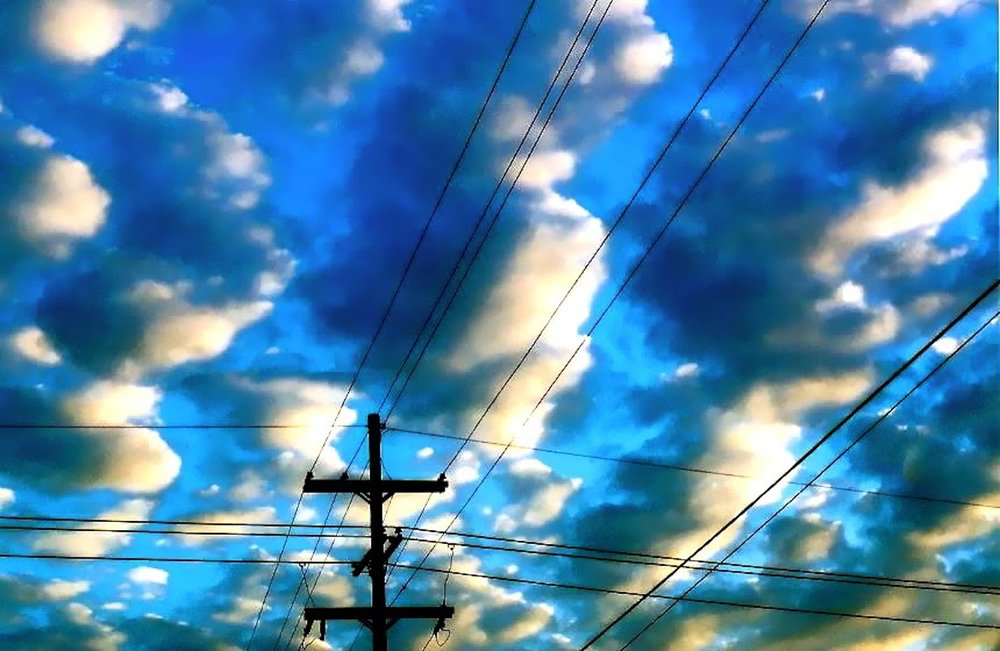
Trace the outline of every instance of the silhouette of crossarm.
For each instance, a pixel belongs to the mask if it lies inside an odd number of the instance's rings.
[[[365,495],[370,494],[372,487],[372,480],[346,478],[320,479],[307,476],[304,485],[304,493],[353,493]],[[448,486],[448,482],[442,474],[438,479],[430,480],[380,480],[378,485],[383,494],[404,493],[413,493],[444,492]]]
[[[306,635],[310,631],[314,622],[320,621],[321,640],[325,638],[325,622],[332,620],[345,620],[360,621],[370,629],[376,618],[376,609],[371,607],[305,607],[304,618],[306,622]],[[401,619],[435,619],[439,620],[451,618],[454,613],[454,607],[443,605],[437,606],[414,606],[386,607],[383,611],[387,629]]]

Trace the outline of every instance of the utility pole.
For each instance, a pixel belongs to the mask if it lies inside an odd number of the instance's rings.
[[[306,475],[304,493],[353,493],[369,503],[371,548],[360,560],[352,564],[354,576],[358,576],[367,569],[371,579],[372,603],[370,607],[305,607],[304,617],[306,624],[304,634],[308,635],[314,622],[319,621],[321,640],[325,640],[327,620],[357,620],[371,630],[374,651],[387,651],[387,632],[399,619],[437,619],[436,630],[443,628],[445,620],[453,615],[454,608],[446,605],[432,606],[386,607],[385,576],[388,559],[403,540],[400,529],[388,542],[383,523],[383,506],[387,498],[396,493],[413,493],[444,492],[449,484],[442,473],[437,480],[387,480],[382,478],[381,438],[384,427],[378,414],[369,414],[367,421],[369,452],[369,479],[350,479],[346,472],[338,479],[316,479],[311,472]]]

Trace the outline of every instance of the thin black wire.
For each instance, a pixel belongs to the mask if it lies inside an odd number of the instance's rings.
[[[404,267],[403,272],[379,321],[375,331],[365,350],[357,370],[354,374],[335,417],[334,421],[335,425],[365,365],[376,342],[381,334],[415,261],[416,257],[443,202],[445,196],[468,150],[485,112],[494,94],[500,79],[508,64],[527,17],[536,0],[531,0],[529,7],[512,43],[505,54],[503,61],[469,131],[465,141],[440,191],[430,214],[423,227]],[[269,581],[249,639],[246,647],[248,651],[254,638],[279,566],[276,564]],[[310,468],[310,473],[315,469],[333,431],[332,425]],[[304,489],[300,494],[293,512],[293,522],[301,506],[304,496]],[[286,545],[283,545],[278,560],[282,557]]]
[[[857,404],[805,452],[761,492],[705,541],[681,563],[681,566],[673,570],[655,584],[646,594],[647,596],[659,588],[682,568],[750,510],[769,492],[779,484],[806,460],[849,421],[875,399],[887,387],[904,372],[921,356],[995,290],[1000,283],[996,279],[954,318],[931,338],[916,352]],[[646,597],[642,597],[632,604],[605,626],[582,647],[580,651],[588,648],[643,602]]]
[[[818,615],[870,620],[943,626],[952,626],[992,630],[1000,629],[997,625],[941,620],[933,620],[903,617],[883,616],[859,613],[851,613],[821,609],[798,608],[755,603],[740,602],[717,599],[705,599],[654,594],[651,598],[663,600],[682,601],[702,604],[813,615]],[[554,582],[455,570],[451,570],[453,575],[475,578],[484,578],[492,580],[551,588],[579,590],[594,593],[628,596],[639,596],[638,592],[589,586],[559,582]],[[444,573],[448,571],[440,568],[424,567],[420,570],[435,573]]]
[[[413,351],[446,293],[488,212],[491,205],[502,187],[503,182],[514,165],[520,152],[532,131],[594,12],[599,0],[594,0],[550,82],[531,120],[482,210],[457,259],[394,378],[379,408],[381,410],[391,393]],[[518,171],[477,246],[416,359],[409,371],[386,416],[387,421],[397,407],[417,368],[420,364],[479,256],[536,148],[589,48],[585,48],[572,72],[564,82],[563,86],[520,166]]]
[[[315,427],[315,425],[273,424],[77,424],[22,424],[4,423],[0,425],[0,430],[18,429],[35,430],[64,429],[128,430],[135,429],[177,430],[215,430],[238,429],[306,429]],[[342,429],[350,429],[367,427],[363,424],[348,424],[337,426]]]
[[[695,561],[704,564],[690,567],[693,571],[711,571],[752,576],[768,576],[782,578],[941,591],[1000,595],[1000,586],[899,578],[867,574],[857,574],[763,565],[728,563],[721,561]],[[584,547],[460,532],[448,532],[456,537],[492,540],[511,543],[614,554],[630,558],[619,558],[528,549],[516,547],[465,542],[454,540],[447,543],[450,547],[459,547],[547,557],[649,566],[674,567],[682,558],[611,549]],[[202,536],[206,537],[221,536],[284,536],[278,532],[192,532],[173,530],[126,529],[21,525],[0,525],[0,530],[27,531],[52,531],[64,533],[77,533],[82,532]],[[320,537],[338,539],[368,539],[364,534],[321,533],[317,534],[291,534],[298,537]],[[434,543],[434,539],[411,537],[414,543]],[[302,588],[301,581],[291,600],[296,600]],[[310,595],[315,589],[315,581],[313,587],[305,586]],[[420,529],[425,532],[438,533],[442,530]],[[322,560],[316,562],[322,570]],[[308,560],[313,560],[315,553]]]
[[[995,630],[1000,626],[967,622],[883,616],[816,609],[797,608],[713,599],[702,599],[653,594],[653,599],[681,600],[693,603],[733,607],[872,620],[944,626],[952,626]],[[74,556],[53,554],[22,554],[0,553],[0,558],[22,558],[75,561],[148,562],[160,562],[230,564],[264,564],[274,562],[263,559],[228,559],[206,558]],[[449,570],[454,575],[550,588],[569,589],[597,593],[628,596],[638,596],[637,592],[557,582],[553,582],[456,570]],[[423,566],[420,571],[435,573],[448,573],[448,570]],[[295,565],[303,562],[283,561],[283,564]],[[340,565],[347,565],[349,561],[335,561]]]
[[[513,191],[530,158],[534,152],[552,118],[559,106],[589,50],[607,15],[614,0],[610,0],[582,50],[581,54],[563,84],[538,133],[506,194],[472,257],[474,262]],[[576,46],[597,5],[598,0],[594,0],[592,5],[574,38],[559,68],[553,78],[553,83],[557,81],[565,65]],[[444,310],[447,311],[472,267],[470,262]],[[429,493],[414,522],[418,525],[425,514],[433,496]],[[446,473],[458,457],[461,447],[446,465],[442,474]],[[407,587],[410,580],[406,580],[391,602],[393,604]],[[434,336],[444,317],[443,312],[430,336]],[[414,365],[401,391],[405,389],[416,367]],[[417,361],[418,364],[427,349],[428,339]],[[400,554],[404,552],[408,543],[408,539],[403,542]],[[470,431],[469,437],[473,435],[482,419]],[[390,411],[398,404],[398,397]],[[526,132],[526,136],[530,131],[530,127]]]
[[[506,51],[500,66],[495,74],[493,82],[482,103],[460,151],[427,219],[419,236],[416,244],[404,268],[403,274],[393,293],[392,297],[366,350],[358,370],[344,399],[345,403],[350,392],[386,322],[390,312],[412,267],[418,252],[427,235],[428,231],[442,204],[445,196],[471,144],[473,137],[481,123],[482,119],[504,73],[535,5],[537,0],[530,0],[517,29]],[[314,470],[319,458],[318,455],[310,471]],[[300,494],[299,504],[302,498]]]
[[[324,529],[325,525],[301,523],[275,522],[267,522],[257,523],[232,521],[228,522],[206,522],[194,520],[138,519],[117,518],[45,516],[39,515],[0,515],[0,520],[25,521],[70,522],[121,524],[158,525],[221,527],[244,527],[251,526],[265,528],[286,528],[290,526],[294,529]],[[359,529],[368,529],[368,525],[347,525],[340,528]],[[311,533],[310,537],[316,535]]]
[[[249,651],[256,634],[268,597],[270,593],[284,554],[305,495],[305,490],[303,485],[293,510],[291,519],[270,577],[267,584],[260,608],[257,613],[251,635],[244,650]],[[362,368],[366,362],[371,346],[370,344],[344,396],[333,421],[337,422]],[[309,474],[314,470],[322,454],[328,443],[334,427],[331,427],[311,467]],[[367,429],[347,465],[346,471],[348,471],[360,452],[367,438]],[[334,496],[331,506],[332,510],[338,496]],[[379,331],[378,330],[370,343],[374,343]]]
[[[905,393],[887,410],[883,412],[829,462],[779,508],[771,514],[736,546],[721,559],[720,563],[727,561],[789,506],[813,483],[898,409],[900,405],[922,386],[973,340],[995,319],[1000,315],[999,311],[991,316],[958,346],[938,363]],[[623,651],[659,621],[663,617],[667,615],[677,602],[675,601],[635,634],[619,651]],[[709,568],[701,577],[684,591],[681,596],[685,597],[713,573],[718,566],[717,564]]]
[[[543,326],[539,334],[531,344],[521,361],[512,373],[512,377],[517,371],[517,370],[533,349],[559,310],[582,278],[593,262],[601,252],[613,233],[623,220],[625,216],[636,200],[667,153],[679,136],[680,133],[687,124],[701,102],[715,83],[758,19],[768,4],[770,0],[763,0],[748,24],[729,52],[708,82],[688,112],[678,124],[670,137],[652,164],[632,195],[619,213],[615,220],[605,234],[599,245],[584,265],[582,269],[573,282]],[[436,326],[424,346],[414,365],[411,369],[405,383],[396,398],[391,408],[390,413],[394,410],[411,378],[417,366],[423,358],[431,339],[435,336],[438,327],[445,314],[452,304],[450,300]],[[464,274],[459,284],[460,287],[465,278]],[[591,13],[596,5],[596,0],[594,4],[591,8]],[[610,0],[608,8],[610,7],[614,0]],[[501,388],[501,393],[506,384],[506,382]],[[536,145],[542,134],[539,134]],[[454,293],[451,299],[454,300]],[[472,256],[474,261],[476,256]],[[583,26],[580,27],[582,32]],[[478,256],[478,249],[476,253]]]
[[[645,252],[632,268],[614,295],[535,405],[525,420],[526,424],[544,401],[575,357],[600,323],[676,218],[695,190],[713,166],[783,66],[784,61],[763,88],[680,201],[673,213],[647,248]],[[643,179],[630,201],[619,215],[614,225],[620,223],[628,209],[636,199],[665,155],[669,145],[676,139],[681,129],[744,40],[767,4],[764,0],[705,89],[680,124]],[[558,304],[511,373],[503,383],[469,433],[468,438],[472,437],[481,422],[532,351],[539,340],[586,270],[585,266]],[[516,436],[511,438],[485,474],[479,481],[452,521],[448,528],[453,524],[475,496],[514,442]],[[449,462],[449,467],[469,441],[465,440]],[[425,563],[433,550],[433,546],[419,563]],[[598,248],[588,261],[587,266],[594,260],[599,252]],[[599,246],[603,247],[610,235],[606,236]],[[611,0],[605,10],[605,16],[613,1]]]
[[[912,618],[883,616],[814,609],[796,608],[722,600],[662,595],[651,595],[652,599],[679,600],[694,603],[733,607],[872,620],[985,629],[1000,629],[997,625]],[[225,564],[269,564],[275,561],[266,559],[190,558],[184,557],[98,556],[48,554],[23,554],[0,552],[0,558],[89,562],[93,561],[168,563]],[[637,592],[557,582],[552,582],[456,570],[450,570],[454,575],[559,589],[569,589],[597,593],[628,596],[640,596]],[[286,561],[282,565],[317,564],[324,561]],[[423,566],[420,571],[445,574],[448,570]],[[351,561],[327,561],[327,564],[348,565]],[[389,564],[393,566],[410,567],[399,564]]]
[[[345,522],[347,517],[356,498],[356,493],[351,493],[347,505],[336,528],[338,532],[345,527]],[[280,642],[284,627],[289,619],[294,608],[294,601],[290,605],[283,621],[282,629],[276,641],[275,650]],[[321,563],[316,573],[311,590],[313,593],[317,588],[318,584],[325,566]],[[326,554],[323,558],[330,558],[333,552],[337,537],[334,537],[331,541]],[[297,628],[299,620],[297,618],[285,648],[289,648],[294,639],[295,629]],[[310,562],[314,559],[322,539],[318,538],[310,555]],[[324,527],[332,514],[335,504],[335,499],[328,512],[324,521]],[[367,469],[370,463],[370,459],[364,468]],[[362,474],[366,471],[363,469]]]
[[[609,456],[551,448],[512,444],[512,449],[548,454],[631,465],[741,479],[761,479],[761,477],[739,473],[720,471],[676,464],[670,464],[634,458]],[[811,487],[868,495],[955,505],[1000,509],[1000,505],[981,502],[967,501],[948,498],[917,495],[816,483]],[[388,427],[386,431],[393,431],[406,434],[451,440],[464,440],[465,436],[393,427]],[[504,443],[471,437],[468,442],[499,447],[504,447]],[[789,484],[803,486],[804,482],[789,481]]]
[[[81,425],[37,424],[20,425],[14,424],[0,424],[0,429],[108,429],[113,430],[146,429],[302,429],[314,427],[310,425],[275,424],[271,425],[200,424],[180,425]],[[736,478],[756,479],[750,475],[705,469],[674,464],[667,464],[648,460],[583,453],[557,449],[511,444],[512,448],[522,450],[579,458],[689,472]],[[825,484],[813,484],[818,488],[903,499],[997,509],[1000,505],[978,502],[973,502],[935,496],[916,495]],[[463,436],[387,426],[386,431],[391,431],[422,436],[454,440],[465,440]],[[468,442],[503,447],[502,443],[472,437]],[[341,425],[342,428],[364,428],[364,424]],[[801,483],[792,481],[791,485],[801,485]]]
[[[467,239],[463,248],[417,333],[400,366],[397,370],[377,410],[381,413],[413,352],[427,327],[463,260],[491,205],[510,169],[514,162],[514,158],[520,150],[551,90],[552,84],[543,96],[535,116],[529,126],[510,161],[499,179]],[[535,5],[535,0],[532,0],[526,10],[508,50],[508,58],[517,43],[526,24],[529,16]],[[499,72],[493,86],[499,81]]]

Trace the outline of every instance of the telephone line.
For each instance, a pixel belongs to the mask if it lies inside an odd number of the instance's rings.
[[[460,531],[446,531],[442,529],[393,524],[389,526],[430,534],[444,534],[456,537],[501,542],[517,545],[529,545],[538,547],[633,557],[656,560],[681,561],[685,557],[657,554],[633,550],[625,550],[596,546],[577,545]],[[244,527],[249,526],[259,527],[288,528],[288,523],[203,522],[188,520],[150,520],[37,516],[9,516],[0,516],[0,520],[19,521],[84,522],[90,523],[180,525]],[[822,576],[842,576],[856,578],[874,578],[886,581],[891,578],[877,575],[859,574],[797,568],[790,568],[734,562],[723,563],[731,567],[770,570],[791,571]],[[293,528],[326,529],[322,524],[295,524]],[[339,529],[368,530],[368,525],[338,525]],[[954,585],[991,590],[997,586],[967,584],[963,583]],[[933,585],[937,582],[914,579],[904,579],[909,582]],[[718,561],[696,559],[691,562],[713,564]],[[128,530],[133,533],[141,533],[143,530]],[[311,539],[318,534],[307,534]],[[339,534],[328,534],[335,537]]]
[[[757,504],[764,496],[778,485],[846,424],[885,390],[885,389],[912,365],[953,327],[962,320],[997,288],[1000,281],[994,281],[955,317],[932,337],[884,380],[870,392],[771,483],[688,556],[681,566],[671,571],[642,596],[606,625],[582,647],[580,651],[589,648],[615,625],[638,607],[647,597],[664,584],[692,559],[700,553]],[[819,11],[830,1],[825,0]],[[813,17],[813,23],[819,17],[818,13]]]
[[[653,599],[668,600],[680,600],[700,604],[839,617],[931,625],[960,627],[995,630],[1000,629],[998,625],[902,617],[883,616],[816,609],[798,608],[715,599],[707,599],[661,595],[652,595]],[[120,562],[217,564],[269,564],[277,561],[271,559],[238,559],[216,558],[75,555],[30,553],[26,554],[0,552],[0,558],[17,559],[34,559],[85,562],[97,561]],[[639,596],[638,592],[558,582],[554,582],[457,570],[449,570],[422,566],[419,571],[443,574],[450,573],[454,575],[550,588],[565,589],[624,596]],[[317,564],[350,565],[352,561],[304,561],[282,560],[282,565],[310,565]],[[407,565],[396,563],[389,566],[411,567]]]
[[[671,464],[636,458],[610,456],[570,451],[561,449],[512,444],[512,449],[548,454],[631,465],[741,479],[758,480],[762,477],[740,473],[721,471],[676,464]],[[812,484],[810,487],[892,498],[996,509],[1000,509],[1000,505],[974,501],[967,501],[949,498],[908,494],[871,489],[864,489],[827,484]],[[445,434],[412,429],[389,427],[388,431],[449,440],[466,440],[462,435]],[[471,437],[468,442],[499,447],[504,447],[504,443]],[[790,481],[789,484],[803,486],[805,482]]]
[[[716,561],[697,561],[705,565],[691,566],[692,571],[707,572],[717,571],[725,573],[749,576],[765,576],[779,578],[938,591],[996,595],[1000,596],[1000,587],[943,581],[917,580],[873,575],[810,571],[805,569],[763,565],[728,565],[720,569],[707,566],[717,566]],[[17,525],[0,525],[0,531],[79,533],[105,533],[171,535],[198,537],[274,537],[285,536],[283,532],[237,531],[198,531],[113,528]],[[625,557],[621,558],[540,550],[491,544],[449,541],[450,545],[466,548],[536,556],[644,566],[677,567],[676,562],[683,559],[676,557],[656,557],[657,560]],[[307,538],[354,539],[369,539],[367,534],[326,533],[314,534],[294,533],[290,537]],[[435,539],[411,537],[411,542],[433,544]],[[455,532],[455,536],[475,538],[479,536]],[[614,551],[621,556],[633,556],[631,552]],[[528,544],[539,546],[545,543],[524,541]],[[292,600],[297,597],[302,587],[301,582]],[[669,558],[675,562],[666,562],[660,558]],[[316,590],[314,585],[308,592]],[[309,560],[316,558],[314,553]]]
[[[796,500],[806,489],[890,416],[899,406],[922,386],[973,340],[995,319],[1000,315],[997,311],[938,363],[904,394],[887,410],[883,412],[819,471],[812,477],[814,478],[784,502],[780,508],[773,512],[758,526],[723,557],[719,563],[727,561]],[[640,637],[670,611],[677,602],[674,602],[634,635],[621,649],[624,650]],[[686,596],[711,575],[716,569],[711,567],[701,577],[684,591],[681,596]]]
[[[374,333],[365,350],[357,370],[352,377],[350,384],[344,395],[333,422],[335,425],[384,327],[415,261],[417,255],[425,240],[431,226],[466,154],[488,106],[505,71],[526,24],[527,18],[535,4],[536,0],[530,0],[528,8],[505,54],[492,83],[481,105],[460,151],[435,202],[404,267],[403,272],[379,321]],[[278,570],[280,564],[276,563],[254,622],[253,629],[245,649],[249,651],[265,608],[266,602]],[[326,448],[333,430],[332,425],[310,468],[310,472],[314,471],[323,452]],[[293,523],[304,498],[304,491],[300,493],[293,511]],[[284,550],[284,544],[279,559]]]

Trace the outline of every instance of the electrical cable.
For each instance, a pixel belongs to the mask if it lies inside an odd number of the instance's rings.
[[[511,449],[578,458],[677,471],[741,479],[756,480],[763,479],[758,476],[732,472],[720,471],[676,464],[663,463],[644,459],[603,455],[577,452],[553,448],[511,444]],[[864,489],[827,484],[814,483],[811,487],[816,488],[899,499],[994,509],[1000,509],[1000,505],[982,502],[961,500],[936,496],[917,495],[870,489]],[[387,431],[448,440],[465,440],[465,436],[393,427],[388,427]],[[468,442],[504,448],[504,443],[471,437]],[[805,485],[804,482],[789,481],[791,485]]]
[[[996,625],[954,621],[885,616],[814,609],[798,608],[724,600],[684,597],[683,601],[694,603],[732,607],[871,620],[995,630],[1000,628]],[[42,554],[37,553],[23,554],[0,552],[0,558],[53,560],[77,562],[105,561],[110,562],[183,563],[216,564],[270,564],[276,561],[267,559],[247,559],[123,556],[105,556]],[[554,582],[457,570],[449,571],[453,575],[549,588],[565,589],[624,596],[640,596],[638,592],[558,582]],[[432,573],[448,574],[448,570],[423,566],[420,571]],[[679,600],[681,597],[655,594],[652,599]],[[289,565],[310,564],[309,562],[285,560],[280,563]],[[326,561],[326,564],[349,565],[351,561]],[[312,561],[316,564],[324,561]]]
[[[889,408],[882,413],[818,472],[813,477],[810,481],[784,502],[781,507],[772,513],[737,545],[724,556],[719,563],[727,561],[740,550],[754,537],[796,500],[813,483],[898,409],[900,405],[922,386],[973,340],[992,322],[1000,315],[1000,310],[989,318],[940,361]],[[639,638],[671,610],[677,602],[675,601],[635,634],[620,650],[624,650]],[[701,577],[684,591],[681,596],[685,597],[712,574],[719,565],[708,568]]]
[[[904,372],[921,356],[995,290],[1000,282],[995,280],[955,317],[939,331],[844,416],[767,487],[705,541],[681,563],[681,567],[674,569],[654,585],[646,594],[651,594],[668,580],[750,510],[767,494],[796,469],[850,420],[870,403],[887,387]],[[588,648],[643,602],[645,598],[640,598],[606,625],[582,647],[580,651]],[[830,1],[825,0],[819,11]],[[819,17],[818,12],[813,21]]]

